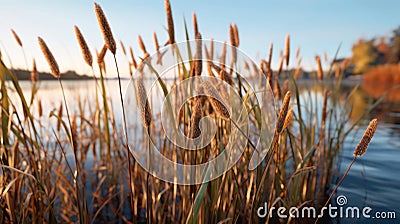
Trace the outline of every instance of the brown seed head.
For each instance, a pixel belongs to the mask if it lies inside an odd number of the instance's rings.
[[[281,73],[283,68],[283,64],[285,60],[285,57],[281,57],[281,58],[278,69],[277,73],[277,77],[279,77]]]
[[[77,26],[74,26],[74,29],[77,40],[81,50],[83,56],[86,63],[90,66],[92,66],[93,61],[91,52],[90,51],[86,41],[85,40],[81,32]]]
[[[296,79],[300,76],[301,72],[301,67],[298,67],[295,72],[294,75],[294,79]]]
[[[220,58],[220,64],[221,68],[225,68],[226,56],[226,42],[224,42]]]
[[[287,117],[290,100],[291,95],[290,91],[288,91],[285,96],[283,102],[282,107],[279,114],[278,119],[276,130],[279,133],[281,133],[283,130],[284,125],[286,117]]]
[[[282,93],[281,88],[279,82],[279,81],[276,77],[273,81],[273,87],[274,87],[273,89],[275,97],[275,98],[280,100],[282,96]]]
[[[354,156],[357,157],[364,155],[367,149],[370,142],[376,131],[377,127],[377,119],[373,119],[370,123],[361,139],[359,144],[357,146],[354,151]]]
[[[106,17],[102,9],[99,4],[95,3],[94,2],[94,7],[96,15],[100,28],[102,32],[103,38],[108,49],[115,55],[116,53],[116,49],[117,49],[115,40],[114,39],[112,32]]]
[[[53,55],[50,50],[47,46],[44,40],[40,37],[38,37],[38,42],[40,46],[41,50],[44,55],[46,60],[49,65],[52,74],[56,79],[60,78],[60,73],[58,65]]]
[[[194,139],[200,136],[201,134],[200,126],[200,122],[202,114],[202,105],[201,100],[200,98],[196,98],[196,100],[195,100],[192,114],[190,122],[190,126],[189,137],[193,139]]]
[[[149,102],[147,98],[146,92],[142,77],[139,77],[139,78],[135,80],[136,94],[137,94],[136,99],[137,97],[137,102],[139,109],[142,122],[142,123],[145,128],[149,128],[150,127],[152,118],[151,115],[152,114]]]
[[[290,65],[289,64],[290,54],[290,35],[286,35],[285,46],[285,52],[286,62],[286,66]]]
[[[156,32],[153,33],[153,38],[156,51],[159,51],[159,45],[157,37]]]
[[[327,116],[327,104],[329,91],[327,90],[325,90],[324,94],[324,98],[322,112],[322,125],[325,125],[326,120]]]
[[[293,110],[294,109],[290,108],[285,119],[284,125],[283,126],[283,130],[285,130],[289,125],[292,119]]]
[[[43,113],[41,100],[39,99],[37,103],[38,103],[38,111],[39,117],[41,117]]]
[[[233,26],[234,25],[230,25],[229,29],[230,37],[230,41],[232,56],[232,62],[231,62],[232,64],[236,63],[237,59],[237,48],[236,50],[237,45],[236,41],[235,32]]]
[[[200,33],[197,33],[196,38],[196,51],[194,59],[194,75],[196,76],[200,76],[202,72],[202,37]]]
[[[213,60],[214,56],[213,58],[214,54],[214,41],[211,37],[210,41],[210,45],[209,49],[210,47],[209,52],[210,60]]]
[[[221,69],[219,75],[220,75],[220,79],[221,79],[226,82],[230,85],[232,86],[233,84],[232,78],[231,77],[225,70]]]
[[[239,33],[238,28],[236,23],[233,23],[233,29],[235,37],[236,48],[237,47],[238,47],[240,42],[238,41],[240,41],[239,38]]]
[[[214,110],[222,119],[229,120],[230,118],[230,113],[223,103],[220,101],[224,100],[212,83],[208,81],[204,80],[202,84],[202,85],[207,96]]]
[[[23,45],[21,40],[17,34],[12,28],[11,31],[14,38],[20,47],[24,46]]]
[[[236,40],[234,30],[233,25],[231,25],[230,24],[229,29],[230,45],[235,46],[236,46]]]
[[[168,27],[169,43],[170,44],[174,44],[175,42],[174,21],[173,23],[173,21],[172,12],[170,2],[169,0],[165,0],[164,2],[165,4],[167,20]]]
[[[148,54],[147,50],[146,49],[143,41],[141,35],[138,35],[137,39],[138,37],[138,43],[140,48],[143,52],[144,54]]]
[[[270,43],[269,52],[269,59],[268,57],[269,66],[271,66],[272,59],[273,53],[273,43]],[[268,68],[271,69],[271,67]]]
[[[57,131],[60,131],[61,126],[61,122],[63,114],[63,105],[61,102],[59,108],[58,113],[58,117],[59,119],[57,121],[57,127],[56,125]]]
[[[317,63],[318,68],[317,72],[318,80],[321,81],[323,80],[323,72],[321,62],[320,56],[317,55],[315,58],[315,59]]]
[[[124,45],[122,41],[120,39],[119,43],[120,42],[121,49],[124,55],[126,55],[126,50]]]
[[[104,62],[104,58],[106,54],[107,50],[107,46],[105,45],[104,45],[101,50],[99,54],[97,56],[97,62],[98,64],[102,64]]]
[[[192,16],[194,31],[194,32],[195,38],[199,32],[198,27],[196,14],[194,13],[193,12]]]
[[[135,59],[132,47],[128,48],[130,49],[130,54],[132,62],[132,64],[136,70],[137,66],[137,63]]]
[[[31,73],[31,80],[34,84],[35,83],[38,81],[38,74],[36,64],[35,59],[33,59],[33,65]]]
[[[298,59],[300,55],[300,47],[298,47],[296,51],[295,58]]]

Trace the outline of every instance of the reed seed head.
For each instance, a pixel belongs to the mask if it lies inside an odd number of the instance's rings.
[[[138,43],[140,48],[146,56],[147,53],[148,54],[147,50],[146,49],[142,38],[141,35],[138,35],[137,39],[138,37]]]
[[[94,2],[94,7],[96,15],[100,28],[102,32],[103,38],[108,49],[115,55],[116,53],[116,49],[117,49],[115,40],[114,39],[112,32],[106,17],[102,9],[99,4],[95,3]]]
[[[124,55],[126,55],[126,53],[127,53],[124,45],[122,41],[120,39],[119,43],[120,42],[121,49]]]
[[[38,81],[38,74],[36,64],[35,59],[33,59],[33,64],[31,74],[31,80],[34,84],[35,83]]]
[[[171,5],[169,0],[165,0],[164,2],[165,4],[167,20],[168,30],[169,40],[169,44],[174,44],[175,42],[175,37],[174,24],[172,14]]]
[[[286,62],[286,66],[290,65],[289,64],[290,54],[290,35],[286,35],[285,44],[285,52]]]
[[[300,47],[298,47],[296,51],[295,58],[298,59],[300,55]]]
[[[317,73],[318,80],[321,81],[323,80],[323,72],[321,62],[320,56],[317,55],[315,58],[315,59],[317,63],[318,68]]]
[[[58,113],[58,117],[59,119],[57,121],[57,125],[56,127],[57,131],[60,131],[61,127],[61,122],[63,114],[63,105],[61,102],[59,108]]]
[[[274,79],[273,85],[274,89],[273,87],[275,98],[280,99],[281,99],[282,95],[282,92],[280,86],[279,81],[278,79]]]
[[[100,52],[97,56],[97,62],[98,64],[102,64],[104,62],[104,58],[106,54],[107,50],[107,46],[105,45],[104,44]]]
[[[214,56],[214,41],[212,38],[210,39],[209,54],[210,58],[208,59],[213,60]]]
[[[200,76],[202,72],[202,37],[200,33],[197,33],[196,38],[196,50],[194,60],[194,75],[196,76]]]
[[[200,98],[196,98],[196,100],[195,100],[192,114],[190,122],[190,126],[189,137],[193,139],[194,139],[200,136],[201,134],[200,126],[200,122],[202,114],[202,105],[201,100]]]
[[[298,67],[295,72],[294,75],[294,79],[296,79],[300,76],[301,72],[301,67]]]
[[[132,64],[136,70],[137,66],[137,63],[135,59],[132,47],[130,47],[129,50],[130,50],[130,54],[132,62]]]
[[[77,40],[81,50],[83,56],[86,63],[90,66],[92,66],[93,60],[92,55],[87,44],[87,43],[84,38],[81,32],[77,26],[74,26],[74,29]]]
[[[233,28],[235,39],[236,47],[239,47],[240,40],[239,39],[239,33],[238,28],[236,23],[233,23]]]
[[[14,30],[15,29],[11,29],[12,34],[17,43],[20,47],[23,47],[22,41],[21,40],[17,34]]]
[[[327,90],[325,90],[324,94],[324,98],[322,112],[322,123],[324,126],[326,121],[327,115],[327,104],[329,91]]]
[[[220,64],[221,68],[225,68],[226,56],[226,42],[224,42],[220,58]]]
[[[236,46],[236,41],[234,29],[232,24],[231,26],[230,24],[229,29],[230,45],[235,46]]]
[[[290,101],[291,94],[289,90],[285,95],[283,102],[282,107],[279,114],[278,119],[277,125],[276,129],[278,133],[281,133],[283,130],[284,125],[288,112],[289,105]]]
[[[42,104],[40,99],[39,98],[37,102],[38,106],[38,113],[39,117],[42,117],[43,113],[43,111]]]
[[[292,119],[293,114],[293,110],[291,107],[288,112],[284,122],[283,129],[284,130],[288,127]]]
[[[366,152],[370,142],[376,131],[377,127],[377,119],[373,119],[370,123],[361,139],[359,144],[356,147],[354,151],[354,156],[357,157],[364,155]]]
[[[282,71],[284,62],[285,61],[285,57],[281,57],[277,73],[278,78],[279,77]]]
[[[194,31],[194,32],[195,38],[199,32],[198,27],[197,18],[195,13],[193,13],[192,16]]]
[[[146,128],[149,128],[151,124],[152,117],[151,116],[151,110],[149,102],[147,98],[147,96],[145,88],[142,77],[139,77],[139,78],[135,80],[136,94],[137,102],[143,126]]]
[[[269,66],[271,66],[272,59],[273,53],[273,44],[271,41],[269,49],[269,59],[268,57]],[[271,69],[271,67],[268,68]]]
[[[153,33],[153,38],[156,51],[159,51],[159,45],[157,37],[156,32]]]
[[[232,87],[233,83],[231,76],[223,69],[221,69],[219,75],[220,75],[220,79],[221,79],[226,82],[230,85],[231,85]]]
[[[38,37],[38,42],[40,46],[41,50],[44,55],[46,60],[49,65],[51,72],[54,77],[58,79],[60,78],[60,73],[59,68],[57,62],[54,57],[50,50],[43,39],[40,37]]]
[[[202,85],[207,96],[214,110],[222,119],[229,120],[230,118],[230,113],[229,111],[221,101],[224,99],[222,97],[212,83],[208,81],[204,80],[202,84]]]

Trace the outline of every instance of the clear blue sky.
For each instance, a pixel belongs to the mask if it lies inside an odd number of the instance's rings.
[[[293,53],[300,45],[304,68],[314,69],[314,56],[326,52],[331,59],[340,43],[343,43],[339,56],[345,57],[351,55],[351,45],[361,37],[369,38],[380,35],[390,35],[391,31],[400,25],[400,0],[384,0],[380,1],[372,0],[331,0],[241,1],[201,0],[195,1],[171,0],[177,36],[177,40],[184,40],[183,17],[187,19],[191,29],[191,15],[194,11],[198,16],[199,28],[204,38],[213,38],[220,41],[228,40],[228,27],[230,23],[237,22],[241,39],[240,48],[250,56],[256,59],[267,57],[269,43],[273,41],[275,48],[275,67],[278,60],[279,50],[284,48],[284,41],[286,33],[291,35]],[[90,70],[84,63],[74,35],[73,26],[78,24],[93,52],[95,48],[100,49],[103,43],[93,8],[93,1],[71,1],[61,0],[23,1],[19,0],[7,1],[2,0],[0,18],[0,47],[2,52],[6,51],[10,55],[14,67],[26,68],[22,51],[18,47],[9,30],[13,28],[21,38],[27,55],[29,68],[33,57],[37,60],[39,70],[49,71],[37,43],[37,36],[43,37],[53,52],[62,71],[75,70],[81,73],[90,73]],[[96,1],[101,5],[107,16],[116,40],[122,40],[126,46],[133,45],[136,55],[140,55],[137,45],[137,35],[141,33],[148,50],[153,50],[152,33],[156,30],[160,44],[167,40],[164,0],[142,1],[135,0],[127,1],[112,1]],[[123,55],[119,51],[118,60],[126,64]],[[122,72],[127,75],[127,66],[122,66]],[[3,59],[8,63],[6,54]]]

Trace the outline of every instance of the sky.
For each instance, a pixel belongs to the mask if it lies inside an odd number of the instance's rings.
[[[390,36],[392,30],[400,26],[400,0],[371,0],[261,0],[257,1],[187,0],[171,0],[177,42],[185,39],[183,18],[188,21],[189,29],[192,30],[191,16],[194,11],[197,15],[199,28],[203,38],[224,41],[229,41],[228,28],[231,23],[237,23],[240,36],[240,49],[252,58],[257,60],[268,57],[269,44],[273,42],[275,52],[272,65],[276,67],[279,60],[279,51],[284,49],[285,37],[289,33],[291,40],[292,56],[297,48],[301,47],[302,65],[306,70],[315,69],[314,57],[318,54],[322,56],[326,53],[329,59],[333,58],[338,46],[342,44],[338,57],[351,57],[351,47],[360,38],[371,38],[384,35]],[[82,0],[78,1],[57,0],[25,1],[17,0],[9,1],[1,0],[0,25],[0,47],[5,63],[16,68],[31,68],[34,57],[39,71],[50,71],[37,42],[38,35],[44,39],[58,62],[61,71],[74,70],[81,74],[91,74],[91,69],[85,64],[72,27],[77,24],[94,54],[94,49],[101,49],[104,42],[99,29],[94,11],[94,2]],[[167,40],[164,0],[141,1],[137,0],[123,1],[119,0],[107,1],[98,1],[105,12],[116,40],[121,40],[126,47],[132,46],[136,55],[142,56],[137,43],[137,35],[141,34],[149,52],[154,51],[152,36],[153,32],[157,33],[160,44]],[[128,75],[127,60],[119,49],[117,55],[123,77]],[[23,50],[18,46],[9,29],[14,29],[23,42]],[[106,60],[110,76],[115,73],[112,65],[113,59],[109,53]]]

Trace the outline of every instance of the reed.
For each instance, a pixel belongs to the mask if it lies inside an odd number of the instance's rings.
[[[38,38],[39,44],[48,63],[53,76],[59,80],[63,99],[60,105],[45,105],[38,95],[32,93],[31,104],[25,102],[25,97],[17,80],[1,61],[0,66],[1,96],[1,135],[2,145],[0,182],[4,184],[0,191],[4,203],[0,203],[2,220],[6,223],[108,222],[145,223],[180,223],[184,221],[199,223],[259,223],[290,223],[274,216],[263,219],[257,217],[256,211],[267,200],[270,206],[298,207],[308,205],[323,205],[327,196],[326,190],[333,183],[335,170],[334,164],[346,137],[353,127],[347,128],[350,119],[344,115],[349,102],[336,88],[315,84],[310,88],[300,90],[295,79],[301,74],[299,50],[295,53],[298,67],[293,77],[290,72],[281,89],[279,77],[284,65],[289,66],[290,36],[286,37],[285,49],[278,68],[272,68],[273,46],[271,42],[267,59],[258,61],[259,67],[250,61],[245,62],[243,69],[250,78],[263,72],[269,84],[275,91],[275,97],[281,101],[282,94],[286,93],[280,106],[275,106],[276,122],[271,124],[270,115],[262,110],[250,90],[250,85],[233,76],[232,67],[242,69],[241,64],[226,66],[227,54],[226,43],[215,53],[213,40],[209,46],[205,46],[197,24],[197,16],[193,13],[193,24],[196,46],[190,70],[180,66],[179,77],[202,76],[202,50],[205,49],[208,73],[212,76],[217,76],[235,88],[247,113],[249,132],[247,133],[232,118],[228,103],[232,100],[223,85],[206,80],[199,84],[207,97],[197,97],[183,104],[175,124],[187,136],[193,139],[197,148],[201,136],[200,122],[203,115],[215,119],[216,132],[208,145],[196,151],[184,150],[172,143],[159,125],[160,115],[146,92],[143,74],[133,81],[138,108],[131,108],[140,114],[141,125],[147,133],[137,134],[137,126],[127,126],[120,74],[118,68],[115,42],[105,15],[99,5],[95,2],[95,11],[105,43],[100,52],[96,52],[102,99],[94,107],[90,97],[82,96],[76,100],[77,107],[70,114],[61,80],[60,70],[53,54],[42,39]],[[241,138],[246,143],[240,160],[229,170],[220,177],[200,185],[180,186],[155,179],[133,160],[129,147],[137,149],[149,149],[151,141],[160,148],[159,152],[172,161],[183,164],[198,164],[209,161],[229,148],[231,133],[241,132]],[[104,77],[106,62],[105,57],[108,50],[113,54],[118,79],[124,129],[116,119],[118,113],[113,101],[108,94],[107,81]],[[377,128],[377,120],[373,119],[353,153],[354,159],[329,196],[328,202],[349,171],[356,158],[364,155]],[[78,27],[73,27],[85,62],[92,67],[93,61],[89,48]],[[168,34],[167,44],[175,44],[175,34],[170,2],[165,0]],[[273,136],[272,141],[255,146],[257,131],[266,125]],[[232,23],[229,28],[229,42],[232,47],[239,47],[239,34],[236,24]],[[252,153],[266,153],[261,163],[253,170],[249,170]],[[128,65],[137,69],[138,74],[144,70],[145,62],[138,65],[130,46]],[[157,62],[162,63],[165,50],[159,46],[157,35],[153,33],[154,46],[157,54]],[[325,92],[322,105],[318,104],[304,96],[311,95],[310,91]],[[75,166],[71,166],[68,156],[69,142],[72,147]],[[36,82],[36,65],[34,61],[31,73],[32,83]],[[137,41],[143,53],[148,54],[142,39],[138,37]],[[7,90],[17,93],[17,103],[9,97]],[[183,64],[177,49],[176,64]],[[163,92],[167,95],[172,87],[164,85]],[[152,161],[150,155],[148,163],[153,169],[156,161]],[[121,51],[126,57],[125,47],[120,40]],[[15,109],[20,102],[23,109],[22,113]],[[12,80],[6,83],[3,71]],[[48,108],[50,117],[56,120],[46,119]],[[177,99],[182,96],[178,93],[172,97]],[[145,134],[149,141],[141,141]],[[162,77],[157,84],[164,83]],[[216,55],[220,63],[214,61]],[[146,78],[153,78],[150,73]],[[128,136],[127,132],[136,134]]]
[[[287,68],[289,66],[290,54],[290,35],[286,35],[285,42],[285,58]]]
[[[79,219],[80,223],[87,223],[87,213],[88,215],[87,207],[87,203],[85,193],[85,183],[80,181],[84,178],[82,178],[82,174],[80,168],[78,157],[78,153],[74,144],[76,140],[72,134],[73,130],[71,119],[68,107],[64,89],[63,85],[61,81],[60,73],[58,65],[53,55],[42,38],[38,36],[38,42],[44,56],[47,61],[53,76],[58,79],[60,85],[64,103],[70,130],[69,139],[73,152],[76,168],[76,172],[77,174],[74,180],[77,184],[75,184],[76,188],[76,195],[78,207],[79,215]],[[61,112],[58,117],[61,121],[62,106],[59,107]],[[56,129],[60,129],[59,125]],[[82,187],[78,186],[82,183]]]
[[[153,38],[155,49],[158,53],[160,47],[159,46],[159,45],[156,32],[153,33]]]
[[[137,68],[137,63],[135,59],[132,47],[129,47],[130,54],[131,60],[131,62],[134,68]]]
[[[150,105],[148,100],[147,98],[147,94],[144,86],[143,79],[141,76],[140,78],[135,81],[135,85],[137,96],[137,103],[140,113],[142,124],[146,129],[150,127],[152,118]]]
[[[23,47],[22,41],[21,40],[17,33],[16,33],[14,29],[11,29],[11,32],[15,40],[20,47]]]
[[[282,105],[282,107],[278,116],[278,119],[276,129],[277,132],[280,133],[285,129],[283,129],[286,119],[289,110],[289,106],[291,94],[289,90],[285,95]]]
[[[316,55],[318,56],[315,56],[315,58],[317,65],[317,75],[318,79],[320,82],[323,81],[323,70],[322,68],[320,56]]]
[[[230,118],[230,113],[229,111],[224,104],[224,103],[221,102],[223,98],[221,96],[217,90],[212,83],[209,82],[205,80],[202,83],[202,87],[203,87],[206,94],[214,110],[220,118],[227,120],[231,119]]]
[[[147,55],[148,53],[146,49],[145,45],[141,36],[142,35],[139,35],[137,36],[138,44],[144,55]]]
[[[127,54],[126,49],[122,41],[120,40],[119,42],[121,47],[122,52],[126,57]]]
[[[52,75],[57,79],[61,78],[60,77],[60,72],[59,67],[52,53],[46,44],[44,40],[40,37],[38,37],[38,42],[42,52],[46,60],[49,65],[51,72]]]
[[[31,74],[31,79],[32,83],[34,83],[35,84],[38,80],[38,75],[36,63],[35,59],[33,59]]]
[[[108,49],[109,49],[115,56],[117,47],[110,27],[106,17],[102,9],[99,4],[95,3],[94,2],[94,7],[97,20],[101,30],[103,37],[103,38]]]
[[[233,23],[232,25],[235,38],[235,43],[236,45],[234,46],[239,47],[240,42],[239,35],[239,31],[236,23]]]
[[[75,32],[76,38],[80,47],[84,60],[90,67],[92,67],[93,61],[92,55],[86,41],[83,36],[81,32],[77,26],[74,26],[74,30]]]
[[[373,119],[369,124],[359,143],[356,147],[354,151],[354,155],[355,157],[359,157],[365,154],[370,143],[376,131],[377,127],[377,119]]]
[[[171,5],[169,0],[164,0],[166,11],[167,20],[168,32],[169,39],[168,43],[170,44],[174,44],[175,42],[175,32],[173,18],[172,14]]]
[[[195,13],[192,14],[192,18],[193,24],[195,38],[197,36],[199,32],[198,28],[197,17]]]
[[[349,165],[341,178],[338,182],[335,187],[330,194],[323,207],[326,207],[341,184],[342,183],[349,172],[356,159],[357,158],[364,155],[376,131],[377,127],[377,120],[376,118],[372,120],[371,120],[366,130],[361,139],[359,144],[355,147],[353,159]],[[317,224],[320,217],[318,216],[314,223]]]

